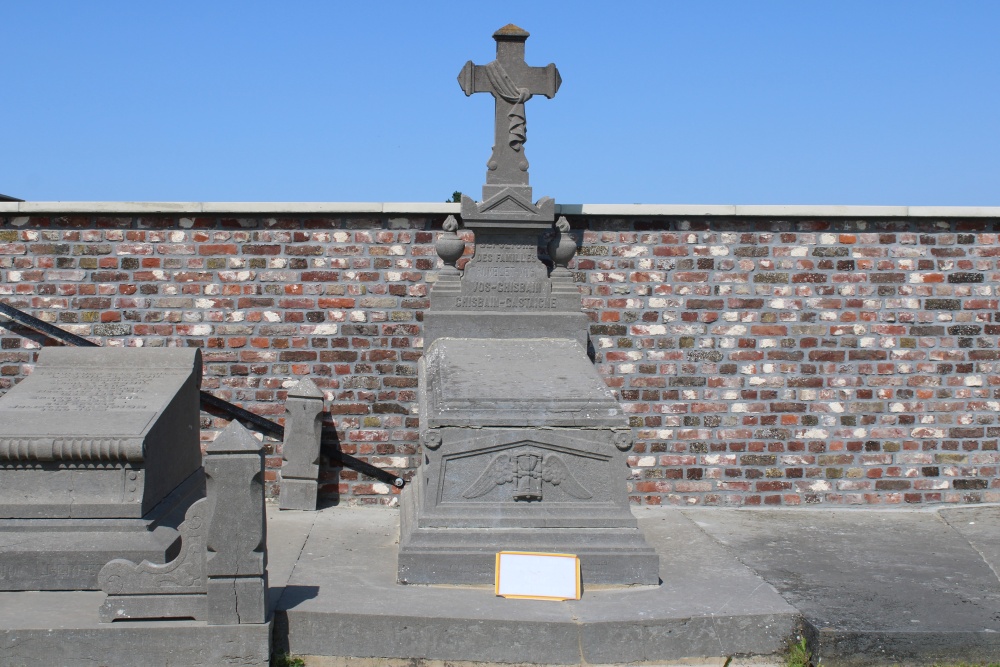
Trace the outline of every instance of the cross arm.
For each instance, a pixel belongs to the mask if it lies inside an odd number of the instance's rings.
[[[554,97],[562,82],[561,77],[555,65],[551,63],[544,67],[527,67],[518,72],[517,81],[518,88],[527,88],[532,95],[543,95],[548,98]],[[475,65],[470,59],[464,66],[458,76],[458,81],[464,93],[468,96],[480,92],[495,92],[485,72],[485,66]]]

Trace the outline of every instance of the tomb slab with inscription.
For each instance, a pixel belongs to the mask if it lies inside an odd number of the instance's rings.
[[[204,492],[199,435],[201,357],[197,350],[166,348],[48,348],[41,351],[34,372],[0,398],[0,590],[96,589],[98,570],[113,557],[162,560],[178,548],[176,527],[188,505]]]
[[[584,582],[606,584],[656,584],[659,580],[659,558],[640,532],[628,505],[626,453],[633,440],[626,415],[587,357],[587,318],[581,311],[581,297],[568,266],[577,248],[568,219],[555,220],[553,199],[545,198],[532,205],[523,145],[526,140],[523,104],[535,94],[553,97],[561,81],[555,66],[529,67],[524,62],[525,31],[510,24],[496,32],[497,60],[483,67],[468,62],[458,78],[465,93],[491,92],[497,100],[495,141],[481,203],[462,198],[462,223],[475,234],[474,254],[461,271],[457,264],[466,249],[457,218],[446,219],[436,248],[444,264],[431,291],[431,303],[424,319],[424,354],[419,366],[422,467],[403,495],[398,564],[399,582],[426,584],[483,584],[493,581],[496,552],[508,550],[579,554]]]

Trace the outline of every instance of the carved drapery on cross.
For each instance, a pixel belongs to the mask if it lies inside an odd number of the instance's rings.
[[[507,117],[509,121],[508,134],[508,146],[515,151],[520,151],[526,140],[526,119],[524,105],[533,95],[525,88],[518,88],[498,61],[493,61],[484,67],[488,78],[496,94],[512,105]]]

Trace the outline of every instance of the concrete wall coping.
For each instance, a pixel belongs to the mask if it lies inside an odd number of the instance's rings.
[[[247,216],[321,214],[398,214],[443,215],[460,213],[460,203],[400,202],[88,202],[57,201],[53,202],[27,201],[23,202],[0,202],[0,214],[122,214],[126,215],[147,214],[230,214]],[[1000,206],[860,206],[838,205],[707,205],[613,204],[556,204],[556,214],[566,215],[670,217],[710,216],[727,217],[822,217],[857,218],[1000,218]]]

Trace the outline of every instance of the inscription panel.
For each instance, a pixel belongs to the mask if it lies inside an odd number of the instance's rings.
[[[461,294],[454,297],[453,308],[457,310],[484,311],[551,311],[557,308],[557,300],[551,296],[551,286],[547,268],[537,257],[535,237],[511,235],[506,243],[488,237],[478,243],[475,255],[466,268],[462,281]]]
[[[174,390],[170,385],[178,382],[173,373],[147,369],[40,368],[0,399],[0,421],[4,426],[5,439],[38,436],[72,436],[78,439],[113,436],[139,436],[145,432]]]
[[[156,409],[161,402],[156,395],[150,395],[150,386],[163,377],[163,372],[143,371],[113,372],[88,370],[60,369],[56,371],[39,372],[7,394],[7,399],[0,404],[0,411],[16,410],[76,412],[107,411],[146,411]]]

